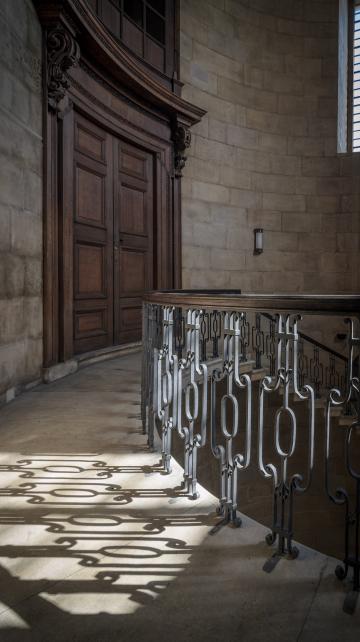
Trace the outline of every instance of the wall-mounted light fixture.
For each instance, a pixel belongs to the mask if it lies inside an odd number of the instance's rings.
[[[263,251],[263,229],[261,228],[257,228],[255,229],[254,230],[254,254],[261,254]]]

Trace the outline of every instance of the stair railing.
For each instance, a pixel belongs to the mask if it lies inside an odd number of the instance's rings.
[[[360,435],[360,388],[358,368],[360,345],[360,296],[310,296],[244,295],[239,292],[202,291],[151,292],[144,301],[142,411],[144,431],[148,436],[149,445],[153,447],[156,434],[161,435],[163,470],[170,473],[172,432],[176,431],[184,443],[184,489],[193,500],[197,498],[197,453],[209,440],[212,453],[219,463],[219,521],[213,532],[226,522],[238,527],[241,522],[237,513],[237,492],[243,470],[250,467],[272,482],[273,509],[271,530],[267,537],[268,545],[277,544],[275,553],[263,569],[270,572],[281,557],[295,558],[299,551],[293,546],[293,517],[296,506],[295,497],[308,491],[312,482],[315,449],[320,447],[321,432],[315,421],[316,404],[324,404],[325,443],[322,447],[325,466],[324,487],[331,501],[345,507],[344,539],[345,543],[344,566],[337,568],[337,576],[343,580],[353,568],[353,589],[344,602],[344,610],[354,612],[360,585],[360,466],[354,459],[354,444]],[[321,317],[322,330],[328,331],[330,317],[336,317],[340,323],[345,319],[348,329],[348,356],[343,355],[299,330],[301,323],[314,316]],[[346,413],[353,412],[345,431],[346,483],[354,486],[354,492],[332,485],[332,469],[333,417],[340,410]],[[307,408],[307,459],[300,463],[295,459],[299,443],[298,404]],[[274,456],[267,460],[264,449],[264,440],[272,436]],[[273,418],[267,415],[267,401],[272,398],[277,408]],[[252,456],[255,438],[257,457]],[[255,380],[257,395],[254,399]]]

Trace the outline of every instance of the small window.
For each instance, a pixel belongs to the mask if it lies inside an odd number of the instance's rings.
[[[165,24],[163,19],[158,14],[151,10],[152,9],[146,8],[146,28],[147,34],[155,39],[162,44],[165,44]]]
[[[143,4],[142,0],[124,0],[124,11],[126,15],[130,18],[138,25],[142,27],[143,25]]]
[[[338,153],[360,152],[360,0],[339,0],[339,23],[338,82]]]
[[[147,4],[157,11],[157,12],[163,16],[165,16],[165,0],[147,0]]]
[[[88,4],[111,33],[138,57],[155,70],[161,72],[161,81],[173,88],[173,81],[177,76],[177,50],[176,41],[177,35],[176,0],[85,0]]]
[[[353,22],[353,48],[352,81],[352,150],[357,152],[360,151],[360,1],[356,2],[354,7]]]

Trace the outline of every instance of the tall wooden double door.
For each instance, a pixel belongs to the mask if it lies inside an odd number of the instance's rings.
[[[141,308],[143,291],[153,288],[154,260],[154,236],[153,232],[154,210],[154,158],[152,153],[110,134],[77,113],[74,120],[73,233],[74,252],[73,275],[73,321],[74,353],[78,354],[110,346],[139,340],[141,336]]]

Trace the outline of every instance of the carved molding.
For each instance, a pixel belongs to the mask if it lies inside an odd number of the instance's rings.
[[[70,84],[67,75],[67,71],[73,66],[77,65],[80,57],[80,48],[74,37],[60,24],[48,30],[46,39],[47,57],[47,81],[48,101],[49,105],[52,109],[57,110],[59,102],[63,99]]]
[[[42,25],[46,29],[56,29],[57,25],[65,26],[69,35],[77,33],[77,39],[80,44],[83,59],[89,58],[93,64],[106,71],[106,75],[143,98],[151,105],[172,118],[179,118],[188,127],[200,121],[205,114],[204,110],[186,101],[171,91],[151,74],[124,45],[113,37],[85,0],[33,0]],[[63,69],[62,79],[66,81],[66,69]]]
[[[186,151],[191,145],[191,134],[190,130],[186,127],[182,125],[177,125],[175,129],[173,134],[174,150],[174,169],[176,177],[182,177],[182,171],[185,166],[187,158]]]

